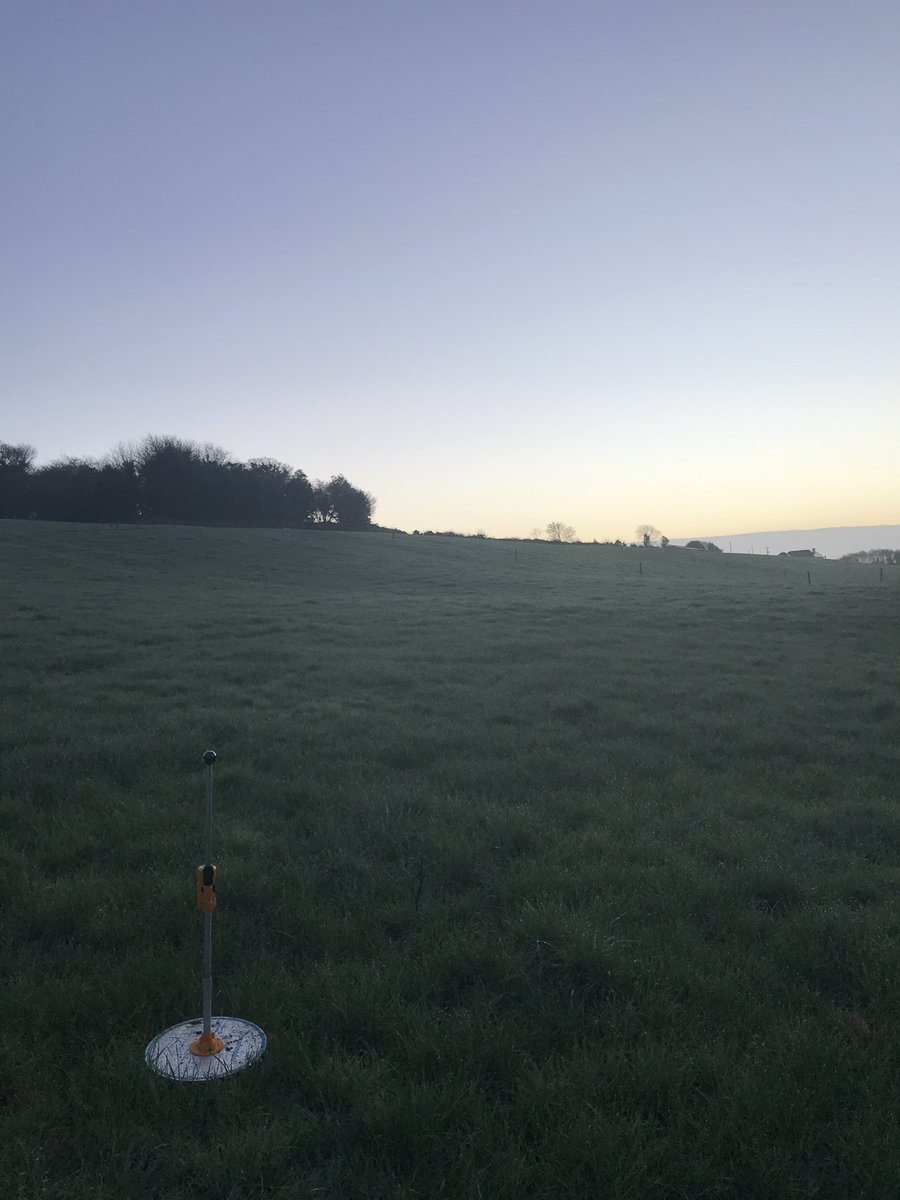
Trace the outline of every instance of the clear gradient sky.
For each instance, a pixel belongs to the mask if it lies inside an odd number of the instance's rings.
[[[0,150],[2,154],[0,440],[35,444],[42,462],[66,453],[92,456],[151,431],[216,442],[237,458],[273,455],[318,477],[340,472],[375,495],[381,524],[521,536],[553,519],[573,524],[582,539],[632,536],[636,524],[650,521],[675,538],[713,529],[745,530],[900,522],[900,9],[897,0],[447,0],[106,0],[5,0],[0,7]]]

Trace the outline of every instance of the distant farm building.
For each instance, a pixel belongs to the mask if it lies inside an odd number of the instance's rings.
[[[811,549],[806,549],[794,550],[780,553],[779,557],[808,558],[823,558],[824,556],[819,553],[813,548]]]

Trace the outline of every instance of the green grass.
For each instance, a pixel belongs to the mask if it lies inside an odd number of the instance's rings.
[[[357,1200],[592,1198],[755,1200],[900,1196],[900,963],[898,757],[900,718],[900,572],[835,563],[577,546],[504,543],[311,532],[109,528],[0,521],[0,947],[0,1192],[11,1197],[319,1198]],[[193,906],[193,871],[201,855],[202,750],[217,749],[216,1011],[252,1018],[269,1033],[269,1052],[251,1072],[216,1085],[176,1086],[150,1074],[141,1055],[152,1035],[199,1012],[200,918]]]

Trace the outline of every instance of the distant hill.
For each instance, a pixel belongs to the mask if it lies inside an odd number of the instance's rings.
[[[856,527],[839,527],[717,535],[702,534],[701,540],[714,542],[726,552],[742,553],[767,554],[777,554],[783,551],[814,548],[827,558],[839,558],[848,553],[876,548],[900,548],[900,524]],[[672,539],[673,544],[684,545],[690,538]]]

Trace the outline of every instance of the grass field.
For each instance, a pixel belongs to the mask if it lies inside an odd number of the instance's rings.
[[[0,942],[0,1194],[16,1198],[154,1197],[529,1200],[536,1198],[783,1200],[804,1197],[894,1200],[900,1195],[900,674],[900,570],[735,555],[524,544],[364,534],[69,526],[1,521]],[[214,1085],[172,1085],[145,1069],[142,1049],[155,1033],[200,1011],[200,918],[193,905],[193,870],[201,858],[202,751],[217,749],[215,855],[219,868],[215,1010],[256,1020],[270,1036],[267,1056],[246,1074]]]

